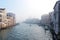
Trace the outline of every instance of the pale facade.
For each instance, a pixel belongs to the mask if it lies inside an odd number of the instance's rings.
[[[15,25],[15,21],[16,23],[15,18],[15,14],[11,13],[7,13],[8,25],[10,26]]]
[[[11,13],[6,13],[6,9],[4,8],[0,8],[0,28],[4,28],[15,25],[15,21],[16,23],[15,18],[15,14]]]
[[[0,26],[1,24],[0,28],[6,27],[5,20],[6,22],[7,15],[6,17],[6,12],[5,8],[0,8]]]
[[[42,25],[49,25],[50,23],[50,21],[49,14],[45,14],[41,16],[41,21]]]

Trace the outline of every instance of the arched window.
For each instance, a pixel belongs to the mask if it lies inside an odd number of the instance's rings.
[[[1,11],[0,11],[1,14],[3,12]]]
[[[0,22],[2,22],[2,19],[0,19]]]
[[[2,17],[1,13],[0,16],[1,17]]]

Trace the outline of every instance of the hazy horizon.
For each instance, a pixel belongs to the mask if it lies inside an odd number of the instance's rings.
[[[11,12],[16,14],[16,18],[17,22],[22,21],[28,18],[39,18],[40,20],[41,15],[46,14],[47,14],[52,11],[53,11],[53,6],[54,8],[55,2],[58,0],[0,0],[0,8],[6,8],[7,12]]]

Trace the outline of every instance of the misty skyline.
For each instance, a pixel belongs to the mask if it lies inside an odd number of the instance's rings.
[[[39,18],[40,20],[41,15],[46,14],[47,14],[52,11],[53,11],[53,6],[54,8],[55,2],[58,0],[0,0],[0,8],[7,8],[5,9],[9,12],[15,13],[17,22],[22,21],[28,18]]]

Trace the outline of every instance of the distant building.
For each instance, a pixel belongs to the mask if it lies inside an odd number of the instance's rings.
[[[40,20],[36,18],[30,18],[32,19],[29,18],[25,20],[24,23],[33,24],[40,24]]]
[[[7,13],[7,14],[8,26],[16,25],[15,24],[16,21],[15,20],[15,14],[11,13]]]
[[[50,21],[49,14],[45,14],[41,16],[41,24],[44,25],[49,25],[50,23]]]
[[[50,12],[49,14],[50,20],[50,27],[53,28],[54,31],[54,25],[55,21],[54,16],[54,12]]]

